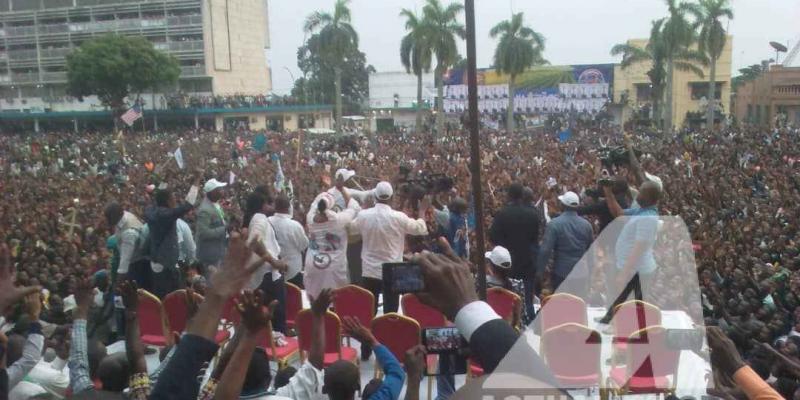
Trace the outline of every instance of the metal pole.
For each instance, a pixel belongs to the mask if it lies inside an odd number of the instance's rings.
[[[466,28],[467,40],[468,82],[468,101],[469,115],[468,122],[470,134],[470,165],[476,224],[478,276],[478,291],[481,299],[486,299],[485,243],[484,234],[484,221],[483,198],[481,180],[481,160],[479,126],[478,109],[478,93],[476,69],[475,15],[474,6],[474,0],[465,0]]]

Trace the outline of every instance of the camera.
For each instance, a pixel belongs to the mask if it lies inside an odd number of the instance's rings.
[[[621,147],[616,147],[606,150],[600,157],[601,162],[604,167],[610,169],[615,166],[625,166],[630,164],[630,155],[628,151],[625,147],[619,146]],[[637,158],[641,156],[642,152],[638,150],[634,149],[634,152]]]

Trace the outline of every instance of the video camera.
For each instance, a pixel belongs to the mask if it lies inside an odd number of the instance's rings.
[[[606,150],[600,156],[601,163],[606,168],[611,169],[615,166],[625,166],[630,164],[630,155],[628,151],[625,147],[619,146]],[[638,150],[634,149],[634,152],[637,158],[641,156],[642,152]]]
[[[399,169],[398,193],[413,200],[420,200],[427,194],[435,194],[450,191],[454,186],[454,182],[452,178],[441,173],[430,173],[421,171],[415,176],[411,176],[411,171],[409,167],[402,165]]]

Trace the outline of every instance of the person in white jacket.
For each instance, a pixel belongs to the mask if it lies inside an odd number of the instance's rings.
[[[349,196],[348,190],[343,187],[343,181],[337,181],[338,189],[343,195],[347,208],[339,212],[332,211],[335,200],[333,196],[328,193],[323,193],[317,196],[311,206],[307,219],[309,246],[305,262],[304,284],[307,293],[313,298],[317,297],[322,290],[327,288],[336,289],[349,284],[347,264],[347,253],[348,235],[346,227],[355,217],[358,211],[358,203]]]
[[[300,273],[303,267],[303,252],[308,248],[309,242],[308,238],[302,225],[293,219],[290,209],[291,203],[288,197],[284,194],[280,194],[276,197],[275,204],[275,214],[267,219],[275,229],[277,241],[280,247],[280,259],[288,264],[288,268],[284,276],[285,281],[302,285],[302,276]]]

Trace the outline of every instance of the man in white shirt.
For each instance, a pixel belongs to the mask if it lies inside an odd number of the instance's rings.
[[[308,248],[309,242],[303,227],[300,223],[292,219],[290,211],[291,202],[285,194],[279,194],[276,198],[274,206],[275,208],[275,214],[267,219],[275,229],[276,238],[280,248],[280,259],[288,265],[288,269],[284,276],[285,280],[301,287],[303,279],[300,273],[303,265],[303,252]]]
[[[179,256],[179,260],[185,264],[189,264],[195,261],[196,257],[196,246],[190,226],[182,219],[178,219],[176,222],[176,229],[178,237]]]
[[[375,207],[367,210],[362,210],[352,223],[353,227],[360,232],[363,239],[362,260],[363,264],[362,281],[362,286],[373,293],[377,302],[382,289],[382,267],[383,263],[401,262],[403,257],[406,235],[420,236],[428,234],[427,225],[423,219],[413,219],[401,212],[393,210],[389,205],[393,192],[391,184],[387,182],[380,182],[376,187],[375,192],[376,202]],[[398,308],[398,293],[384,293],[384,313],[396,312]],[[421,215],[426,210],[420,210]]]

